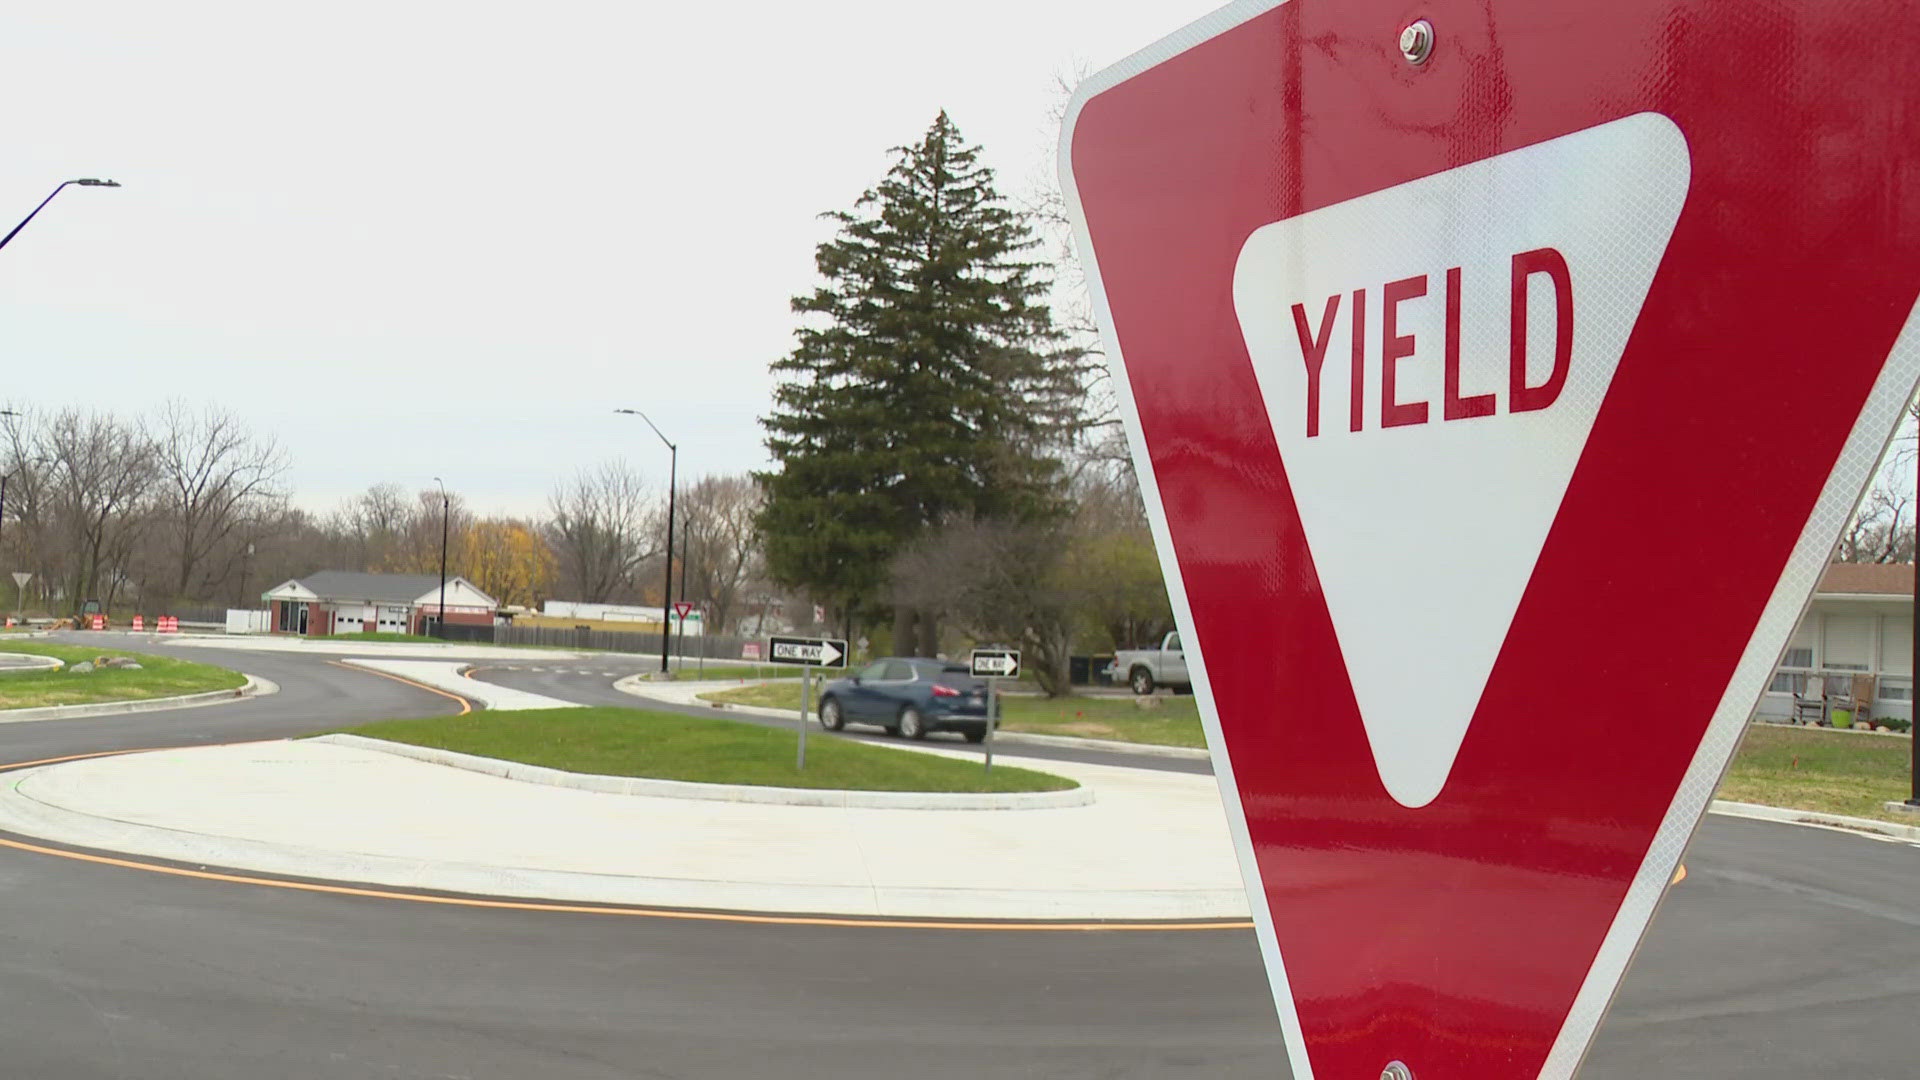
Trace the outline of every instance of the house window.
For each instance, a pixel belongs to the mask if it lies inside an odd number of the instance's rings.
[[[1769,692],[1799,694],[1804,692],[1806,684],[1806,670],[1813,666],[1813,649],[1809,646],[1795,646],[1787,649],[1768,689]]]

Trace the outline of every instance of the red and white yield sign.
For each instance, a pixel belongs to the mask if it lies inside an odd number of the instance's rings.
[[[691,601],[675,601],[672,606],[675,613],[683,620],[691,613],[695,606]]]
[[[1063,134],[1061,167],[1241,858],[1295,1074],[1325,1080],[1506,1080],[1573,1074],[1920,372],[1920,65],[1907,45],[1917,3],[1808,0],[1756,7],[1744,0],[1294,0],[1231,6],[1091,79],[1074,98]]]

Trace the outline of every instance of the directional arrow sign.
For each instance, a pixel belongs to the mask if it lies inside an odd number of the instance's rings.
[[[1020,670],[1020,651],[1011,649],[974,649],[970,655],[971,674],[976,677],[1017,678]]]
[[[1295,1077],[1520,1080],[1573,1074],[1920,372],[1920,64],[1885,44],[1889,19],[1912,22],[1916,5],[1787,0],[1764,22],[1729,0],[1286,0],[1247,0],[1200,21],[1087,81],[1068,108],[1061,173],[1205,727],[1236,839]],[[1646,627],[1656,611],[1685,612],[1687,633],[1665,636],[1649,662]]]
[[[774,636],[769,638],[769,659],[774,663],[803,664],[833,668],[844,668],[847,654],[847,642],[843,640]]]

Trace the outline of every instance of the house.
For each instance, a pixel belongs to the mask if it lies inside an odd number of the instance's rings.
[[[261,595],[271,611],[271,632],[310,635],[370,632],[426,634],[439,615],[441,602],[441,578],[435,574],[381,574],[345,571],[321,571],[283,583]],[[445,622],[450,625],[492,626],[499,603],[460,576],[449,576],[445,582]]]
[[[1827,567],[1804,616],[1788,646],[1755,714],[1761,718],[1784,719],[1793,715],[1794,695],[1805,690],[1809,675],[1873,675],[1875,682],[1872,715],[1913,719],[1913,628],[1915,567],[1911,564],[1835,564]]]

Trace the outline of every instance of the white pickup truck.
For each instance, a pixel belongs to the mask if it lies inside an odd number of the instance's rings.
[[[1136,695],[1147,695],[1163,685],[1181,693],[1191,691],[1191,682],[1179,635],[1177,631],[1166,634],[1158,649],[1119,650],[1107,672],[1117,681],[1123,679]]]

